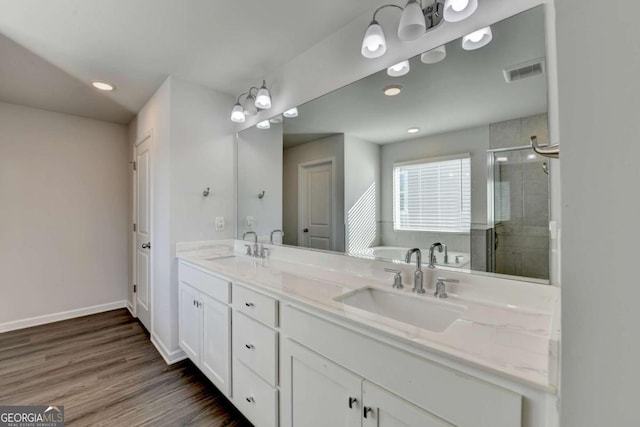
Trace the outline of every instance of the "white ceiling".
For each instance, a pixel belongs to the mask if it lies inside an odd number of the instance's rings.
[[[419,57],[411,59],[411,73],[399,78],[388,77],[385,70],[305,104],[299,107],[299,118],[285,119],[284,136],[285,147],[311,141],[319,134],[343,133],[381,144],[396,142],[536,114],[547,111],[547,96],[546,75],[506,84],[503,75],[503,68],[545,56],[544,8],[540,6],[493,25],[493,41],[486,47],[473,51],[463,51],[459,39],[447,44],[447,56],[441,63],[429,65],[421,64]],[[401,94],[393,97],[383,95],[383,88],[393,84],[404,86]],[[420,133],[413,135],[406,133],[409,127],[420,127]]]
[[[256,0],[0,0],[0,58],[0,100],[49,109],[59,103],[65,112],[126,124],[146,102],[169,74],[234,95],[251,85],[256,85],[263,77],[363,13],[373,10],[377,3],[370,0],[326,0],[320,1]],[[96,96],[80,89],[92,80],[107,80],[117,85],[117,92]],[[20,49],[21,45],[35,55]]]

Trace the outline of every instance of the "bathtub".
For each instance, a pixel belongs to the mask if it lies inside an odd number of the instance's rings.
[[[389,260],[396,262],[405,262],[406,253],[409,248],[403,247],[383,246],[378,246],[352,252],[351,255]],[[436,259],[436,265],[442,265],[459,268],[463,268],[468,265],[470,261],[470,257],[468,253],[452,251],[448,250],[448,263],[444,265],[444,250],[442,253],[435,251],[434,252]],[[428,265],[428,258],[429,248],[421,248],[423,264]],[[456,256],[458,261],[456,263]]]

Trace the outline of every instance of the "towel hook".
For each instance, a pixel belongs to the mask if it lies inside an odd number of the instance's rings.
[[[262,190],[262,192],[258,194],[258,198],[261,199],[263,199],[265,195],[265,190]]]
[[[204,197],[208,197],[210,193],[210,187],[207,187],[206,190],[203,191],[203,195]]]
[[[542,146],[538,145],[537,136],[534,135],[530,137],[531,147],[536,153],[546,157],[559,159],[560,148],[559,144]]]

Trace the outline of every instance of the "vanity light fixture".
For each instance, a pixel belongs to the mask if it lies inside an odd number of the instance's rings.
[[[294,107],[284,112],[283,115],[286,118],[293,118],[298,117],[298,111],[297,107]]]
[[[465,50],[474,50],[479,49],[489,44],[492,40],[492,31],[490,26],[487,26],[471,33],[463,37],[462,42],[462,48]]]
[[[407,132],[411,134],[415,134],[419,132],[420,130],[420,128],[416,127],[412,127],[407,130]]]
[[[235,104],[232,110],[231,116],[231,120],[237,123],[241,123],[245,122],[247,116],[253,116],[258,114],[262,110],[266,110],[270,108],[272,103],[271,95],[266,86],[266,81],[263,80],[263,84],[260,88],[252,87],[247,91],[242,93],[238,96]],[[243,96],[245,96],[244,102],[240,102]],[[254,97],[254,91],[256,92]]]
[[[478,0],[445,0],[444,11],[444,19],[449,22],[457,22],[465,19],[472,15],[476,10],[478,6]]]
[[[264,129],[262,130],[269,129],[270,129],[270,122],[269,120],[265,120],[260,122],[255,126],[259,129]]]
[[[445,45],[443,45],[428,51],[421,54],[421,62],[425,64],[434,64],[439,62],[446,58],[446,49]]]
[[[407,74],[410,70],[410,64],[408,60],[405,60],[401,62],[392,66],[387,69],[387,74],[392,77],[399,77]]]
[[[115,85],[102,81],[92,81],[92,85],[93,87],[102,91],[114,91],[115,89]]]
[[[401,92],[403,88],[401,85],[390,85],[392,86],[388,86],[383,89],[383,93],[387,96],[395,96],[401,93]]]
[[[377,15],[382,9],[390,7],[400,9],[402,13],[397,31],[398,37],[401,41],[410,41],[418,39],[431,30],[437,27],[444,21],[457,22],[467,18],[473,14],[477,8],[478,0],[438,0],[423,8],[421,5],[423,0],[408,0],[405,7],[393,4],[386,4],[379,7],[374,11],[373,18],[364,35],[361,50],[362,56],[366,58],[377,58],[385,54],[387,47],[383,29],[376,19]]]

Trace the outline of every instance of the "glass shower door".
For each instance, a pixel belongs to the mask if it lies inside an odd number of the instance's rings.
[[[545,279],[549,279],[549,172],[547,160],[537,154],[530,148],[515,148],[490,152],[489,163],[492,169],[493,187],[489,202],[493,208],[493,227],[490,231],[489,248],[489,265],[496,273]]]

